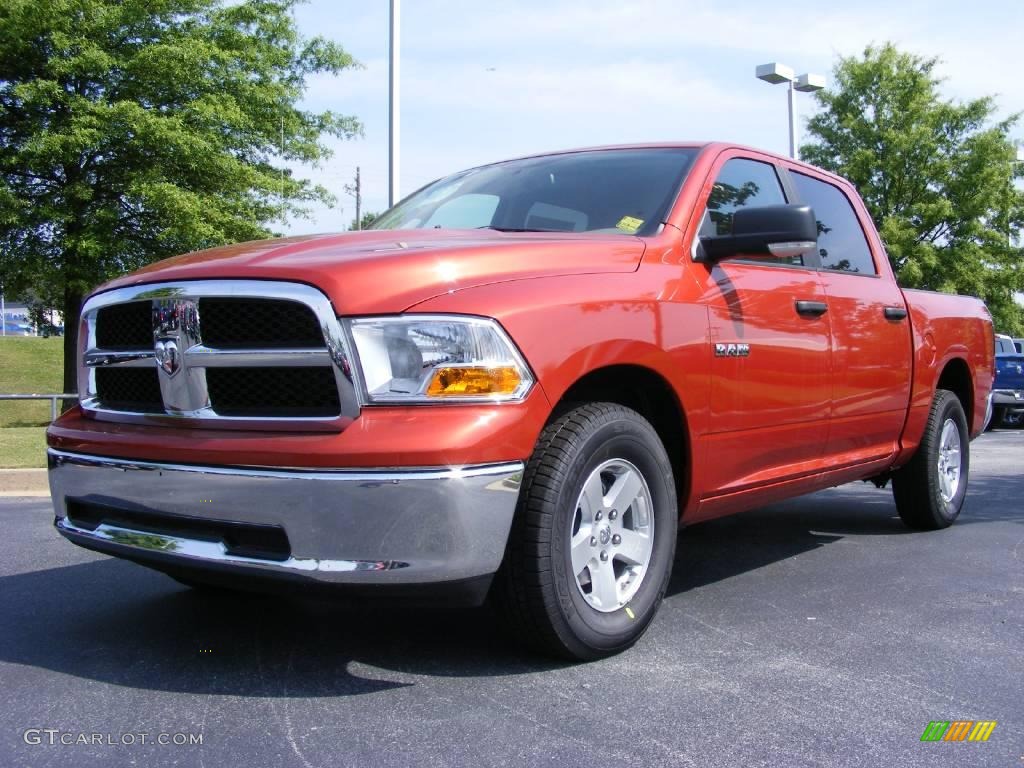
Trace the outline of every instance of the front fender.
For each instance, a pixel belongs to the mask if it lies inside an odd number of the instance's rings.
[[[709,401],[709,370],[711,355],[708,339],[707,309],[678,295],[679,266],[659,265],[626,275],[594,274],[531,279],[466,289],[425,301],[410,308],[410,312],[460,313],[495,317],[511,336],[536,374],[538,383],[553,406],[558,403],[572,385],[590,372],[613,365],[631,365],[650,369],[668,382],[684,408],[692,437],[706,431]],[[672,300],[659,299],[667,294]]]

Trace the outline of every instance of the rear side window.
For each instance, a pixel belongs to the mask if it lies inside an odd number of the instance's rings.
[[[813,209],[817,219],[818,235],[818,246],[823,269],[870,275],[877,273],[864,232],[846,195],[838,188],[830,184],[797,172],[792,172],[791,176],[802,202],[809,204]]]

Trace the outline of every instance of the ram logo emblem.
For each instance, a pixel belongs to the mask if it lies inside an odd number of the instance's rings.
[[[750,345],[745,343],[715,343],[715,357],[746,357],[750,355]]]
[[[170,377],[177,373],[181,365],[181,361],[176,339],[172,338],[164,338],[157,341],[154,349],[156,360],[161,369]]]

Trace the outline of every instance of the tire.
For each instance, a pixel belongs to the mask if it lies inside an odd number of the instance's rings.
[[[543,653],[573,660],[592,660],[612,655],[632,646],[646,630],[658,610],[668,583],[675,552],[678,512],[671,462],[654,428],[640,414],[618,404],[594,403],[576,407],[546,426],[527,465],[503,565],[491,593],[510,630],[529,646]],[[611,504],[616,483],[622,495],[614,511]]]
[[[986,427],[986,431],[992,431],[1005,425],[1006,413],[1006,409],[1003,407],[993,407],[990,419]]]
[[[913,458],[893,475],[893,493],[899,515],[908,527],[919,530],[937,530],[950,526],[960,513],[966,495],[969,473],[969,444],[967,422],[960,401],[952,392],[939,389],[935,394],[922,440]]]
[[[983,432],[990,432],[995,430],[998,426],[997,421],[997,409],[992,408],[994,409],[988,414],[988,418],[985,425]]]

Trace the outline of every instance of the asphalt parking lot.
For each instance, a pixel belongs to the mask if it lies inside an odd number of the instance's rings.
[[[0,766],[206,765],[363,766],[627,765],[632,766],[1024,766],[1024,429],[986,434],[974,443],[970,493],[959,522],[946,532],[911,533],[900,524],[889,492],[858,484],[686,529],[681,536],[673,580],[660,615],[641,643],[619,657],[587,665],[562,665],[532,658],[507,643],[487,611],[432,611],[256,596],[210,597],[192,592],[156,572],[75,548],[54,533],[49,499],[0,499]],[[920,742],[929,720],[997,720],[988,742]],[[202,745],[173,744],[178,735],[202,737]],[[62,744],[60,739],[77,741],[96,733],[103,742]]]

